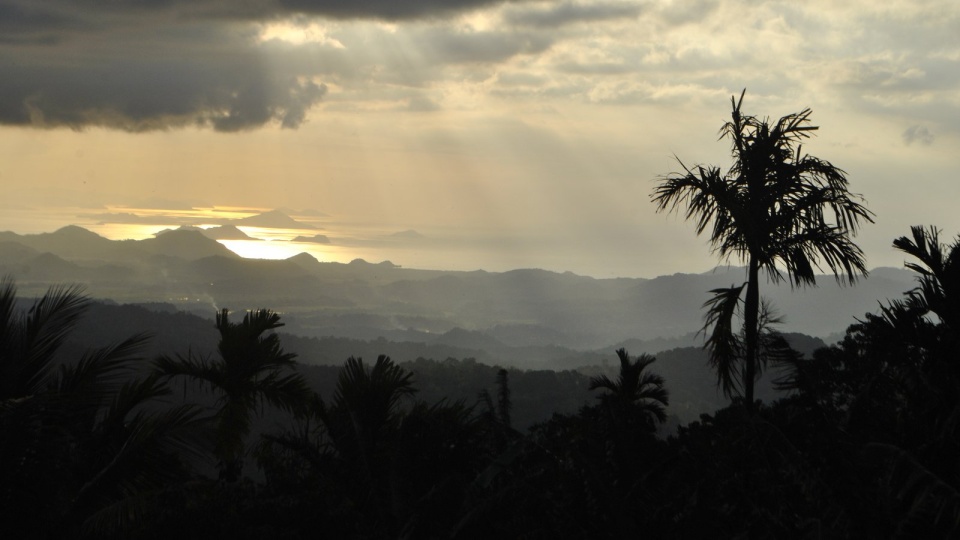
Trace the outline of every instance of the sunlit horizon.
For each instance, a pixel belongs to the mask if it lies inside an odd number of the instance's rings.
[[[247,239],[217,239],[227,249],[246,259],[285,260],[305,252],[320,262],[346,264],[359,259],[371,263],[388,262],[399,267],[422,270],[503,272],[520,269],[536,268],[559,273],[567,272],[601,279],[618,278],[653,278],[663,275],[708,273],[719,267],[739,266],[736,260],[723,261],[713,258],[707,245],[689,254],[691,262],[664,267],[660,272],[623,272],[623,266],[611,267],[602,259],[586,260],[566,256],[563,248],[547,237],[525,240],[493,229],[477,231],[462,228],[454,230],[432,229],[423,231],[345,221],[314,211],[299,212],[287,209],[240,206],[214,206],[174,209],[146,208],[109,205],[94,212],[87,208],[48,208],[44,213],[33,209],[8,210],[0,224],[0,229],[23,235],[49,233],[70,225],[78,226],[111,240],[144,240],[181,227],[207,229],[231,225],[251,238]],[[277,210],[303,224],[304,228],[259,227],[234,223],[235,220],[252,217]],[[869,267],[903,267],[900,255],[890,249],[891,256],[879,261],[868,260]],[[310,237],[323,236],[327,242],[295,241],[297,237]],[[702,239],[696,239],[691,230],[690,238],[705,245]],[[111,218],[133,222],[107,221]]]

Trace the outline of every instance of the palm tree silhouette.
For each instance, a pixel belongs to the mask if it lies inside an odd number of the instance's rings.
[[[0,402],[29,396],[42,392],[48,383],[55,355],[88,306],[88,302],[79,287],[53,287],[25,314],[18,314],[16,302],[16,287],[11,278],[5,277],[0,283]]]
[[[815,284],[815,271],[825,264],[840,282],[843,274],[851,285],[859,276],[867,274],[863,252],[851,239],[863,221],[872,222],[872,213],[861,204],[862,196],[850,194],[845,172],[824,160],[802,153],[801,141],[818,127],[809,125],[811,112],[810,108],[782,117],[775,123],[740,112],[745,90],[738,99],[731,97],[732,119],[720,129],[721,138],[731,138],[733,165],[724,175],[718,167],[706,166],[688,167],[678,159],[683,171],[665,176],[650,196],[659,211],[675,211],[684,206],[685,219],[694,220],[698,236],[707,230],[713,250],[723,259],[734,257],[747,262],[746,294],[743,310],[744,348],[735,362],[729,359],[730,349],[713,345],[726,342],[720,337],[707,343],[713,365],[718,369],[731,370],[738,364],[746,408],[752,411],[754,399],[754,381],[758,377],[759,321],[761,306],[759,291],[759,272],[764,269],[772,281],[779,282],[786,278],[793,287]],[[733,288],[719,290],[726,302],[738,302],[740,297]],[[715,330],[730,331],[715,325]]]
[[[350,357],[340,371],[331,407],[321,411],[325,423],[336,440],[338,448],[358,459],[365,474],[370,480],[377,475],[373,472],[379,465],[377,461],[384,449],[385,441],[395,434],[402,416],[399,407],[404,398],[413,395],[416,391],[412,383],[413,374],[396,365],[388,356],[380,355],[372,367],[365,366],[361,358]]]
[[[938,228],[932,227],[925,229],[919,226],[912,226],[910,237],[904,236],[894,240],[893,246],[903,252],[916,258],[918,262],[906,262],[904,266],[918,273],[918,287],[908,293],[905,305],[908,309],[916,311],[922,316],[932,313],[943,323],[947,325],[954,331],[960,331],[960,239],[955,240],[951,245],[940,243]]]
[[[147,338],[139,334],[116,344],[87,352],[76,361],[56,357],[89,304],[79,287],[53,287],[24,313],[16,308],[16,287],[11,279],[0,280],[0,474],[0,537],[6,530],[72,538],[83,532],[94,536],[119,535],[149,510],[154,497],[161,489],[188,477],[180,458],[186,453],[197,453],[203,440],[196,409],[185,405],[162,411],[147,411],[143,405],[171,392],[156,375],[133,379],[132,375],[141,360],[137,354]]]
[[[241,473],[245,438],[249,433],[253,414],[258,405],[268,403],[287,411],[300,413],[310,401],[311,394],[300,373],[281,374],[282,370],[295,366],[295,354],[283,352],[277,333],[264,333],[283,326],[277,313],[264,309],[247,312],[241,323],[229,322],[229,310],[223,309],[216,315],[216,327],[220,334],[218,347],[219,359],[211,361],[188,354],[174,358],[162,356],[155,360],[155,368],[161,374],[167,376],[184,375],[195,379],[205,386],[219,393],[217,419],[215,455],[220,461],[221,477],[228,481],[236,481]]]
[[[605,403],[636,408],[646,415],[650,415],[660,422],[666,421],[665,407],[669,404],[668,393],[664,386],[664,379],[660,375],[644,371],[648,366],[654,362],[656,358],[646,354],[642,354],[632,361],[624,347],[616,350],[620,363],[620,372],[615,382],[604,375],[592,377],[589,384],[589,390],[604,389],[609,391],[598,397]]]

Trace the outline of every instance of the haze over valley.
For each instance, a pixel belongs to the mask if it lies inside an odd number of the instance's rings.
[[[111,240],[75,225],[49,233],[21,235],[10,232],[0,233],[0,272],[14,277],[23,293],[38,294],[58,283],[82,283],[90,296],[127,303],[164,303],[208,317],[222,307],[241,310],[266,306],[284,313],[288,332],[315,337],[334,336],[370,340],[447,342],[493,353],[486,357],[495,363],[549,367],[549,349],[525,358],[520,351],[506,352],[509,347],[554,346],[583,351],[613,347],[628,340],[662,341],[662,346],[702,344],[692,336],[702,328],[702,306],[712,289],[741,284],[745,278],[744,268],[719,267],[704,273],[677,274],[652,278],[600,278],[535,269],[455,271],[407,268],[385,261],[322,262],[307,250],[283,259],[244,259],[226,247],[237,241],[279,243],[283,240],[235,240],[240,228],[230,224],[204,229],[189,226],[163,229],[156,236],[139,240]],[[912,272],[880,267],[854,287],[838,285],[832,276],[820,276],[819,286],[792,290],[785,284],[765,287],[764,294],[785,318],[780,330],[825,338],[836,335],[866,312],[876,312],[880,301],[898,297],[914,286]],[[261,230],[291,225],[288,216],[273,211],[247,222]],[[308,242],[291,243],[293,249],[311,247]]]

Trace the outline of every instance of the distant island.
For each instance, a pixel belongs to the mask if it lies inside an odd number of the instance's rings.
[[[204,236],[213,240],[259,240],[259,239],[251,237],[233,225],[226,225],[204,229],[200,227],[188,225],[182,225],[176,229],[164,229],[154,234],[155,237],[177,231],[193,231],[198,232]]]
[[[417,231],[412,229],[396,232],[390,235],[390,236],[394,238],[412,239],[416,239],[425,238],[422,234]]]
[[[293,242],[308,243],[329,244],[330,240],[327,236],[319,234],[312,236],[297,236],[292,240]]]
[[[304,229],[308,230],[317,229],[317,227],[296,220],[279,210],[273,210],[256,215],[238,219],[227,220],[224,225],[233,224],[267,228],[288,229]]]

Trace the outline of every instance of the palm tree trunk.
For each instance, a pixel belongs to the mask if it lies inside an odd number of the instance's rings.
[[[759,340],[758,318],[760,305],[759,298],[759,264],[755,257],[751,256],[749,264],[749,272],[744,314],[745,334],[745,351],[743,377],[744,403],[747,411],[754,411],[754,384],[756,376],[758,344]]]

